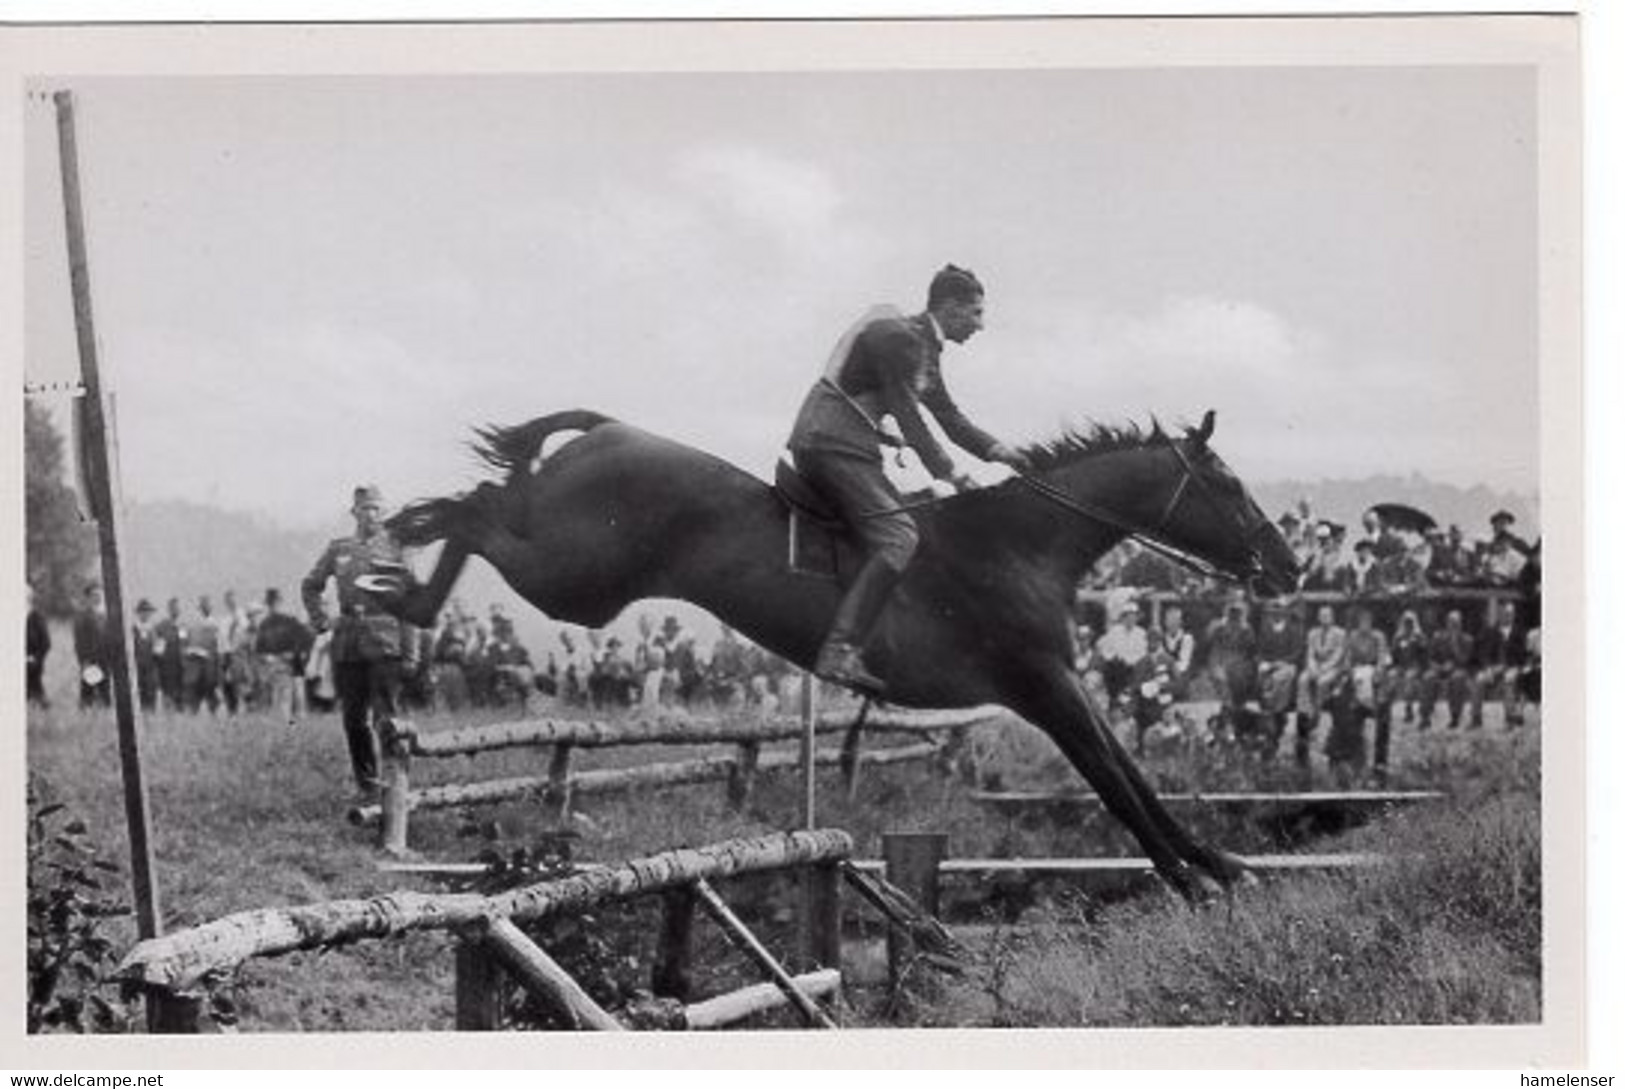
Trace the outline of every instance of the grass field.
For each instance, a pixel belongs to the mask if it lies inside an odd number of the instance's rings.
[[[1047,885],[1016,924],[999,923],[1009,889],[971,885],[953,891],[954,918],[987,924],[966,930],[977,955],[966,976],[956,980],[915,973],[904,993],[893,997],[874,987],[879,921],[854,907],[849,913],[849,1025],[1079,1025],[1517,1022],[1538,1018],[1540,965],[1538,732],[1504,732],[1492,727],[1472,735],[1397,735],[1398,785],[1434,785],[1453,792],[1449,805],[1398,815],[1315,844],[1315,850],[1379,850],[1402,860],[1379,871],[1267,882],[1216,908],[1193,912],[1163,893],[1110,902]],[[378,871],[372,833],[343,820],[351,798],[347,759],[336,715],[290,724],[267,715],[216,718],[157,715],[149,721],[144,740],[156,864],[167,930],[247,909],[371,895],[398,887],[437,888],[429,881]],[[452,938],[422,935],[252,963],[227,988],[244,1031],[443,1030],[453,1025]],[[1060,820],[990,811],[972,800],[967,785],[923,763],[869,771],[849,802],[833,770],[820,779],[820,824],[850,830],[862,856],[877,856],[883,831],[946,831],[956,857],[1138,854],[1111,819],[1083,810]],[[636,798],[586,799],[568,830],[577,858],[612,860],[793,826],[800,811],[792,774],[764,780],[746,813],[729,812],[721,785],[687,787]],[[112,716],[66,709],[66,697],[51,711],[29,713],[28,761],[39,790],[84,820],[103,856],[122,862],[128,857]],[[608,908],[582,923],[561,924],[554,937],[590,962],[602,998],[623,998],[647,975],[656,904]],[[545,831],[534,805],[514,804],[413,816],[413,846],[427,858],[450,861],[537,843]],[[1048,741],[1017,722],[972,738],[978,758],[1011,786],[1048,785],[1070,779]],[[782,879],[761,878],[724,887],[731,903],[781,949],[793,946],[795,900]],[[547,752],[513,751],[418,764],[413,784],[546,772]],[[698,929],[701,995],[757,980],[710,927]],[[1196,814],[1203,831],[1234,851],[1275,850],[1278,832],[1240,819]],[[578,767],[690,757],[695,750],[646,748],[580,752]],[[1208,789],[1237,785],[1240,769],[1201,768]],[[109,930],[121,951],[134,940],[133,925],[117,919]],[[425,730],[466,724],[465,718],[426,720]]]

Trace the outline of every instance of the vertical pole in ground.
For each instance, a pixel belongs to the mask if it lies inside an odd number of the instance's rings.
[[[383,785],[381,801],[380,846],[385,853],[395,857],[405,857],[408,853],[408,827],[410,807],[409,773],[411,744],[411,728],[387,717],[382,723]]]
[[[946,853],[947,835],[938,833],[888,833],[881,837],[886,880],[913,899],[918,907],[934,918],[940,910],[939,883],[940,865]],[[888,977],[891,988],[896,989],[905,973],[909,943],[908,936],[900,926],[892,922],[887,929],[887,953]]]
[[[84,386],[83,405],[84,443],[79,455],[90,494],[86,497],[97,524],[111,648],[110,672],[118,731],[131,859],[131,872],[139,936],[153,938],[161,932],[158,889],[153,869],[146,790],[141,763],[140,726],[131,684],[134,674],[118,541],[120,514],[114,496],[114,473],[108,449],[108,427],[95,335],[79,176],[73,95],[63,90],[52,95],[57,117],[69,266],[78,348]]]
[[[818,679],[810,671],[803,674],[800,705],[801,727],[800,750],[803,796],[802,828],[809,830],[816,828],[816,748]]]
[[[651,982],[652,994],[686,1001],[692,996],[692,926],[696,903],[695,893],[690,885],[668,890],[663,896],[663,917],[656,962]]]
[[[501,967],[478,936],[471,932],[457,942],[455,957],[455,1027],[461,1031],[495,1031],[501,1027]]]

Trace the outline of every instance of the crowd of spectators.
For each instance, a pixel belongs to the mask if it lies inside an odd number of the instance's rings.
[[[557,632],[558,645],[535,658],[499,603],[481,617],[453,601],[434,628],[418,630],[412,651],[403,661],[402,702],[417,710],[513,707],[522,711],[544,698],[591,709],[709,706],[773,711],[791,698],[788,685],[795,672],[786,662],[724,627],[715,640],[703,641],[671,615],[657,628],[646,615],[638,619],[638,635],[630,648],[616,633],[567,627]],[[188,610],[180,598],[168,598],[162,616],[146,597],[137,603],[131,637],[138,700],[143,710],[190,714],[274,711],[294,719],[306,711],[330,711],[336,704],[327,633],[316,634],[305,621],[286,610],[281,592],[274,588],[242,608],[232,590],[223,593],[219,607],[205,594]],[[100,587],[89,585],[71,623],[80,708],[111,705],[109,621]],[[45,659],[51,649],[49,627],[29,602],[27,695],[38,706],[50,705],[43,681]]]
[[[1448,728],[1480,726],[1486,701],[1502,703],[1508,726],[1522,722],[1524,705],[1539,702],[1540,547],[1515,533],[1516,517],[1503,509],[1490,516],[1488,535],[1468,541],[1459,526],[1438,527],[1426,513],[1394,503],[1367,509],[1352,540],[1346,525],[1314,516],[1305,501],[1275,522],[1300,561],[1299,593],[1286,601],[1256,602],[1229,586],[1205,579],[1130,538],[1099,563],[1081,588],[1077,635],[1078,669],[1133,729],[1132,743],[1140,750],[1190,734],[1190,725],[1174,711],[1183,701],[1219,701],[1218,732],[1242,735],[1271,758],[1289,734],[1298,763],[1308,766],[1312,738],[1327,720],[1326,752],[1335,767],[1364,760],[1364,730],[1373,733],[1372,770],[1379,779],[1385,770],[1393,716],[1428,729],[1443,703]]]

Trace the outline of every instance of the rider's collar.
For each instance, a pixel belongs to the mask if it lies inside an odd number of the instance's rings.
[[[928,308],[924,315],[926,318],[937,345],[942,346],[945,342],[945,338],[941,327],[933,313]]]

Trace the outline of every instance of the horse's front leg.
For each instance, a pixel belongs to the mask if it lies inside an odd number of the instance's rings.
[[[1205,899],[1217,893],[1219,886],[1182,856],[1180,839],[1188,840],[1167,815],[1154,795],[1136,787],[1137,771],[1081,689],[1074,674],[1061,662],[1040,670],[1025,684],[1019,685],[1008,705],[1047,733],[1096,792],[1107,809],[1128,827],[1160,876],[1189,900]]]

